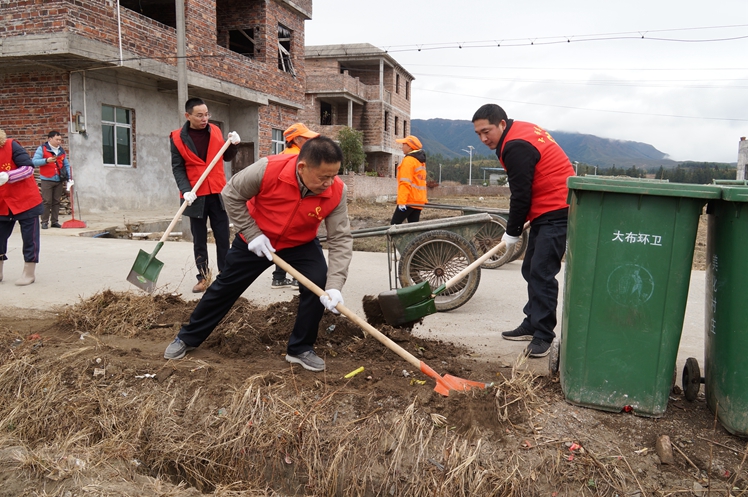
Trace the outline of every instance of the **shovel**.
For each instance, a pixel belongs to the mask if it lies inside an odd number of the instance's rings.
[[[153,252],[149,254],[141,249],[126,280],[147,292],[152,293],[156,286],[156,282],[164,263],[155,258],[160,250],[184,211],[188,205],[186,201],[181,204],[178,211],[157,244]],[[228,139],[217,153],[195,184],[191,191],[193,194],[197,191],[219,159],[230,145],[230,141]]]
[[[396,354],[428,376],[436,381],[435,391],[444,396],[449,396],[451,391],[467,391],[473,388],[483,389],[493,386],[493,383],[485,383],[468,380],[453,376],[448,374],[441,376],[425,363],[418,359],[368,323],[341,303],[338,303],[336,309]],[[324,291],[275,254],[273,254],[273,262],[288,273],[292,275],[296,280],[318,296],[327,295]]]
[[[384,317],[389,325],[398,326],[416,321],[426,316],[437,312],[435,301],[435,297],[447,289],[452,287],[468,274],[499,251],[505,247],[505,242],[501,242],[485,253],[475,261],[433,291],[428,281],[424,281],[415,285],[379,293],[378,301]],[[530,223],[526,222],[522,231],[528,228]]]

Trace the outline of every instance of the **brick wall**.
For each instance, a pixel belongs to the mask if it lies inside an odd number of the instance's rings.
[[[260,142],[257,146],[259,157],[264,157],[271,154],[272,138],[272,129],[277,129],[284,130],[294,123],[298,121],[297,110],[278,105],[271,104],[267,106],[260,108],[259,114]]]
[[[49,74],[29,73],[0,74],[0,99],[5,119],[2,125],[8,136],[16,140],[27,149],[32,156],[37,147],[46,141],[48,131],[58,130],[63,137],[63,148],[67,149],[69,111],[68,106],[69,82],[67,74],[50,72]]]

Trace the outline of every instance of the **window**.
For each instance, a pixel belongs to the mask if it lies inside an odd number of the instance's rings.
[[[132,10],[144,16],[176,29],[176,8],[174,2],[145,2],[141,0],[119,0],[119,6]]]
[[[255,46],[254,31],[251,27],[242,29],[230,30],[228,33],[228,48],[233,51],[247,57],[254,57]]]
[[[324,102],[320,102],[320,125],[332,125],[332,105],[328,103]]]
[[[389,113],[390,112],[386,111],[384,113],[384,131],[389,131]]]
[[[408,124],[407,120],[403,120],[403,137],[407,137],[408,135],[407,122]]]
[[[400,75],[398,74],[396,74],[395,85],[395,93],[398,94],[399,94],[400,79]]]
[[[395,115],[394,122],[394,135],[397,136],[398,134],[398,130],[399,118],[396,116]]]
[[[133,167],[132,158],[133,154],[132,145],[132,110],[105,105],[102,105],[102,129],[103,161],[104,165],[111,166]]]
[[[278,26],[278,68],[283,71],[292,74],[295,78],[296,74],[291,60],[291,30],[280,24]]]
[[[408,81],[406,81],[405,86],[405,96],[406,100],[409,100],[410,94],[410,82]]]
[[[283,130],[277,129],[272,129],[271,154],[272,155],[278,154],[282,153],[285,149],[285,142],[283,134]]]

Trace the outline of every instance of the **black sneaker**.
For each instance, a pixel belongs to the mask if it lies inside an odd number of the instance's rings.
[[[52,223],[51,226],[53,228],[61,228],[61,225],[59,223],[55,222],[56,223]]]
[[[294,278],[291,279],[291,284],[290,284],[292,288],[298,289],[299,287],[299,282]]]
[[[41,225],[41,229],[48,229],[49,227],[48,223],[46,223],[42,222]]]
[[[271,284],[271,288],[276,289],[287,288],[293,286],[292,280],[287,278],[280,280],[278,280],[274,279]],[[296,286],[298,286],[298,283],[296,283]]]
[[[502,338],[509,340],[518,341],[529,341],[533,339],[533,332],[528,330],[520,325],[515,330],[502,332],[501,334]]]
[[[528,357],[533,358],[538,358],[547,356],[549,354],[550,350],[551,343],[550,343],[538,338],[533,338],[531,342],[527,347],[525,351]]]

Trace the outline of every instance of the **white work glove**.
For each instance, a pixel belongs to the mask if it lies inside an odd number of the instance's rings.
[[[235,131],[231,131],[227,136],[227,138],[231,143],[232,145],[236,145],[240,143],[240,136]]]
[[[344,303],[341,292],[336,289],[330,289],[326,290],[327,294],[320,297],[320,301],[325,308],[335,314],[341,314],[336,308],[337,304],[342,304]]]
[[[66,191],[70,191],[72,186],[74,185],[74,181],[71,179],[72,180],[68,180],[66,184]]]
[[[502,237],[501,241],[505,242],[506,249],[509,250],[513,248],[518,242],[519,240],[519,236],[513,236],[509,235],[505,232]]]
[[[193,204],[192,203],[197,199],[197,195],[191,191],[190,191],[183,194],[183,197],[188,206]]]
[[[405,205],[397,205],[397,207],[400,211],[404,211],[403,212],[407,210],[407,206]]]
[[[248,249],[259,257],[266,257],[270,261],[272,261],[272,255],[276,250],[272,246],[269,239],[263,234],[262,234],[252,239],[248,244]]]
[[[4,185],[8,181],[9,177],[9,174],[6,172],[0,172],[0,186]]]

